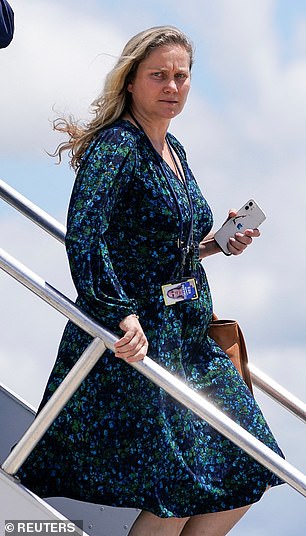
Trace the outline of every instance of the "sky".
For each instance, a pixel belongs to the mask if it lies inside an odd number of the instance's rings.
[[[189,163],[214,213],[216,229],[224,221],[230,208],[238,208],[249,198],[255,198],[268,216],[261,229],[263,235],[241,256],[228,258],[220,254],[206,260],[204,265],[210,282],[215,310],[220,318],[238,318],[246,337],[250,361],[305,401],[306,355],[306,289],[305,266],[306,150],[306,0],[189,0],[186,4],[172,0],[139,1],[69,0],[10,0],[15,13],[16,31],[12,45],[0,51],[0,177],[64,224],[74,177],[67,159],[59,166],[50,155],[62,139],[52,131],[52,121],[58,116],[70,114],[86,122],[90,117],[90,105],[102,89],[104,78],[130,37],[147,27],[166,24],[178,26],[190,36],[195,45],[196,59],[192,76],[192,89],[184,112],[171,123],[171,130],[185,146]],[[37,407],[56,356],[57,350],[66,319],[1,271],[0,276],[0,328],[1,332],[0,361],[1,381],[31,404]],[[0,246],[73,300],[75,296],[64,247],[0,200]],[[230,533],[239,536],[302,536],[305,525],[305,499],[287,485],[270,491]],[[306,473],[304,424],[256,390],[256,397],[288,460]]]

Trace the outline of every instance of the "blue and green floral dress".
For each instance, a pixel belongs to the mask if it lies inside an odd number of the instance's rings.
[[[276,452],[282,454],[262,414],[249,390],[228,358],[206,334],[212,313],[211,296],[202,264],[197,260],[197,269],[200,282],[199,299],[165,306],[160,286],[178,276],[182,256],[177,245],[180,225],[175,196],[179,202],[184,234],[188,233],[190,221],[190,207],[184,185],[156,153],[143,132],[126,120],[119,120],[111,126],[102,130],[86,152],[74,186],[69,209],[66,245],[73,278],[78,294],[77,305],[107,328],[120,335],[119,322],[130,313],[137,313],[149,342],[149,356],[207,398],[229,416]],[[62,496],[106,505],[137,508],[149,511],[161,517],[182,517],[235,508],[258,501],[267,487],[282,483],[278,478],[125,362],[107,350],[32,453],[19,472],[22,482],[40,496]],[[52,394],[91,341],[91,337],[69,321],[60,344],[58,356],[47,386],[41,407]],[[198,244],[212,228],[212,214],[188,166],[184,149],[172,135],[168,134],[168,140],[181,161],[187,181],[194,211],[194,239]]]

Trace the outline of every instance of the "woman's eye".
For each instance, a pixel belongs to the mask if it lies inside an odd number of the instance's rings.
[[[152,77],[159,79],[164,79],[167,77],[167,73],[161,71],[159,72],[154,72],[152,73]],[[179,72],[181,73],[177,73],[173,76],[177,79],[181,80],[185,80],[188,76],[188,74],[184,72],[184,73]]]

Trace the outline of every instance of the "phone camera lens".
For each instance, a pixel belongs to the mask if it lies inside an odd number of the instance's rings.
[[[250,202],[249,205],[250,207],[253,206],[253,202]]]
[[[246,207],[245,205],[245,210],[248,210],[249,209],[249,205],[247,205]]]

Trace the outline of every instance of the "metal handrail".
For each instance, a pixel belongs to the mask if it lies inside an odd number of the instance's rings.
[[[128,364],[144,375],[197,415],[203,419],[260,463],[269,469],[301,494],[306,497],[306,475],[293,466],[232,420],[211,404],[206,398],[190,388],[180,380],[171,374],[165,369],[146,356],[143,361]],[[4,251],[0,249],[0,267],[5,271],[55,308],[92,336],[102,339],[106,347],[114,351],[114,342],[119,338],[106,330],[84,313],[74,304],[62,294],[25,266]],[[2,469],[11,475],[15,474],[32,449],[24,445],[20,452],[16,447],[4,462]],[[28,445],[32,438],[27,438]],[[27,455],[23,454],[27,448]]]
[[[65,243],[66,228],[55,219],[28,199],[6,183],[0,179],[0,197],[40,227],[62,243]],[[252,364],[249,362],[249,367],[253,384],[274,400],[292,413],[306,423],[306,404],[290,392]]]
[[[9,204],[40,227],[62,243],[65,243],[66,228],[54,218],[32,202],[0,178],[0,197]]]
[[[249,369],[251,374],[252,382],[260,389],[273,399],[278,401],[279,403],[293,414],[298,417],[304,422],[306,422],[306,404],[269,376],[260,370],[253,364],[249,363]]]
[[[2,465],[2,469],[11,475],[15,474],[51,425],[61,411],[76,391],[84,379],[89,373],[105,351],[106,347],[103,341],[99,338],[95,338],[86,349],[73,367],[36,417],[34,421],[26,431]]]

